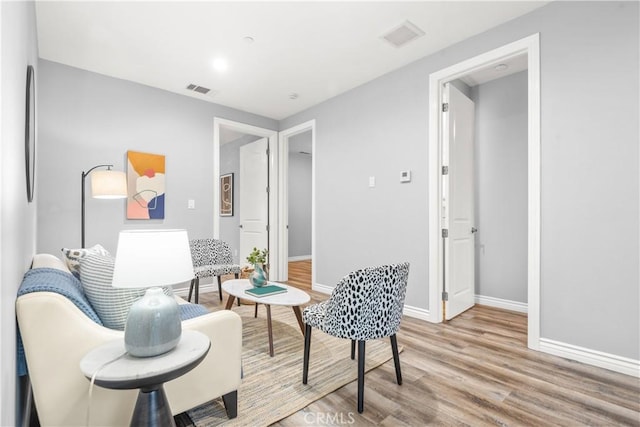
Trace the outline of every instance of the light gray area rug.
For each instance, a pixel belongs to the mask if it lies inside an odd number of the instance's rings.
[[[227,417],[220,398],[186,412],[195,426],[268,426],[304,408],[316,400],[355,380],[357,376],[357,360],[350,360],[350,341],[332,337],[314,329],[312,334],[308,385],[302,385],[302,374],[304,339],[291,309],[287,307],[272,307],[273,333],[275,356],[269,357],[266,314],[265,306],[259,306],[259,314],[257,319],[253,317],[254,305],[232,308],[243,317],[243,364],[244,378],[238,393],[238,417],[230,421]],[[391,347],[387,339],[366,342],[366,371],[371,370],[392,358]]]

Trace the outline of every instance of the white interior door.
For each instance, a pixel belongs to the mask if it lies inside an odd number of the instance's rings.
[[[268,188],[269,184],[268,153],[268,138],[264,138],[240,147],[239,197],[240,205],[240,229],[239,262],[242,266],[247,264],[246,257],[255,247],[261,250],[268,247],[268,225],[269,213]]]
[[[446,83],[444,94],[449,109],[444,115],[444,128],[443,165],[448,165],[448,174],[443,176],[443,221],[448,231],[448,237],[444,238],[445,263],[444,267],[445,319],[451,319],[474,305],[475,295],[475,245],[473,177],[474,151],[474,103],[454,86]]]

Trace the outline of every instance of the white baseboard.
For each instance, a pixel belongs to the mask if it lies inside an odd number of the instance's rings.
[[[403,310],[403,314],[409,317],[415,318],[421,320],[427,321],[431,321],[430,314],[429,310],[411,306],[405,304]]]
[[[640,360],[636,360],[590,349],[548,339],[541,337],[539,345],[539,350],[546,353],[595,366],[636,377],[640,377]]]
[[[331,294],[333,290],[334,287],[332,287],[316,283],[317,284],[312,284],[312,290],[315,291],[325,294]]]
[[[311,260],[313,256],[309,255],[299,255],[301,256],[296,256],[288,257],[288,261],[291,262],[300,261]]]
[[[573,345],[544,338],[539,339],[539,351],[572,360],[607,369],[636,377],[640,377],[640,361]],[[528,312],[528,307],[526,303],[500,299],[486,296],[476,295],[475,302],[483,305],[526,313]]]
[[[218,292],[217,282],[213,283],[205,284],[199,284],[199,294],[210,292]],[[188,296],[189,286],[185,287],[179,288],[173,288],[173,293],[178,296],[185,298]]]
[[[492,307],[515,311],[523,313],[528,313],[528,307],[527,303],[525,303],[514,301],[496,298],[492,297],[479,295],[475,295],[475,303]]]
[[[188,296],[188,293],[189,287],[186,287],[182,288],[174,288],[173,291],[174,294],[180,296],[180,297],[184,297]]]

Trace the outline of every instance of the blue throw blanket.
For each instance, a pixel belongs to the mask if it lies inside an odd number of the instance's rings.
[[[97,324],[104,325],[84,294],[81,282],[72,274],[59,270],[51,268],[36,268],[28,271],[25,274],[17,295],[19,296],[33,292],[53,292],[64,296],[72,302],[88,317]],[[204,306],[193,304],[180,304],[181,320],[189,319],[209,313]],[[17,333],[17,370],[19,376],[23,376],[28,373],[24,349],[20,334],[19,327]]]

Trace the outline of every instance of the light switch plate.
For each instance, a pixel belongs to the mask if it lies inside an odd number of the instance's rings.
[[[191,199],[189,199],[188,202],[188,209],[195,209],[195,200]]]
[[[409,170],[405,170],[407,171],[401,171],[400,176],[400,182],[410,182],[411,180],[411,171]]]

